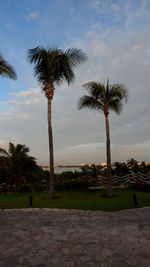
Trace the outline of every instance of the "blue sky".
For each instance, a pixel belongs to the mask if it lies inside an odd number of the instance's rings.
[[[24,143],[30,147],[31,151],[37,158],[39,163],[47,164],[48,152],[46,114],[46,101],[42,95],[38,84],[33,75],[33,66],[30,66],[27,60],[27,50],[39,45],[48,46],[56,45],[60,48],[77,47],[86,52],[89,58],[88,62],[79,68],[76,72],[76,79],[74,85],[69,87],[65,84],[56,90],[53,106],[53,119],[55,154],[55,163],[65,164],[89,162],[100,162],[105,161],[105,128],[103,114],[99,114],[89,111],[78,111],[76,105],[77,100],[84,92],[82,85],[85,81],[94,80],[105,81],[109,76],[110,82],[124,83],[129,90],[130,98],[120,117],[112,114],[111,119],[111,133],[113,161],[119,160],[123,161],[131,157],[141,160],[149,161],[149,151],[150,147],[149,134],[150,127],[149,118],[149,87],[150,81],[149,77],[150,67],[150,0],[120,0],[116,1],[108,0],[28,0],[24,1],[14,0],[1,0],[0,7],[1,24],[0,31],[0,51],[7,60],[15,67],[18,77],[17,81],[1,78],[0,83],[1,92],[0,97],[1,128],[0,133],[0,145],[7,148],[9,141]]]

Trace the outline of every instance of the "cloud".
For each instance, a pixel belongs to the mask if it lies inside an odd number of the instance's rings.
[[[5,107],[6,104],[7,109],[0,109],[0,119],[2,127],[1,128],[1,140],[4,140],[7,146],[9,142],[15,142],[25,144],[31,149],[31,154],[37,157],[40,160],[38,161],[43,163],[47,162],[48,154],[47,150],[48,146],[47,129],[47,116],[46,110],[47,106],[45,102],[45,98],[42,94],[38,88],[31,88],[31,89],[17,93],[10,94],[10,99],[6,102],[1,103],[1,106]]]
[[[25,105],[29,105],[37,103],[39,103],[40,99],[39,101],[39,98],[34,98],[36,99],[28,100],[22,100],[20,101],[16,100],[12,100],[4,102],[3,103],[3,104],[12,105],[22,105],[20,104]]]
[[[62,87],[56,87],[52,108],[52,117],[54,140],[54,147],[55,163],[66,164],[89,162],[106,162],[105,139],[105,123],[103,113],[87,110],[77,110],[77,104],[78,98],[87,92],[81,85],[90,80],[105,82],[109,78],[111,83],[124,83],[129,90],[129,101],[124,106],[122,114],[119,116],[111,112],[110,117],[111,146],[112,150],[112,161],[124,161],[133,156],[135,159],[149,161],[149,148],[150,150],[149,137],[150,128],[149,117],[150,110],[149,103],[150,101],[149,88],[150,81],[148,59],[150,59],[149,49],[150,37],[148,28],[132,34],[111,29],[107,34],[100,35],[95,31],[94,36],[82,39],[83,50],[87,52],[89,58],[88,62],[80,67],[76,71],[76,79],[74,84],[68,87],[65,83]],[[48,164],[48,145],[47,122],[47,101],[40,88],[30,88],[30,90],[12,93],[9,100],[5,104],[10,110],[9,112],[1,111],[1,139],[8,143],[14,139],[24,143],[31,148],[32,155],[35,156],[40,164]]]
[[[41,95],[40,94],[40,90],[41,92],[40,88],[31,88],[30,90],[17,92],[13,92],[10,94],[17,97],[21,97],[25,98],[29,96]]]
[[[8,145],[7,145],[5,140],[0,140],[0,148],[7,149],[8,147]]]
[[[143,12],[150,12],[145,10],[148,5],[147,1],[133,10],[133,6],[129,5],[129,1],[121,1],[120,7],[119,20],[119,26],[107,24],[105,20],[101,23],[97,21],[87,29],[86,33],[72,41],[70,46],[82,48],[87,54],[89,58],[88,62],[78,68],[75,72],[76,76],[75,83],[68,87],[65,82],[64,85],[56,88],[52,105],[52,118],[54,142],[54,151],[55,163],[62,164],[68,164],[88,162],[98,163],[106,161],[106,150],[105,145],[106,139],[105,126],[105,122],[103,113],[89,110],[77,110],[77,104],[78,98],[87,92],[81,85],[90,80],[105,82],[109,77],[110,83],[120,83],[125,85],[129,91],[129,102],[125,104],[120,117],[110,111],[110,125],[112,156],[112,161],[125,161],[130,157],[140,160],[150,161],[149,157],[150,145],[149,141],[150,123],[149,117],[150,111],[150,96],[149,91],[150,77],[149,73],[150,69],[150,33],[149,28],[143,24],[144,17]],[[23,90],[19,92],[15,92],[10,95],[8,101],[1,103],[2,107],[0,111],[1,129],[1,140],[7,144],[16,140],[30,147],[31,154],[35,156],[40,164],[48,164],[48,142],[47,119],[47,101],[40,88],[30,88],[27,90]],[[108,11],[112,14],[116,14],[118,2],[106,1],[112,9]],[[90,1],[92,12],[105,2],[101,1]],[[121,17],[124,21],[122,25]],[[126,9],[123,9],[123,4]],[[138,25],[141,27],[134,27]]]
[[[139,52],[139,50],[143,47],[141,45],[137,44],[133,46],[132,49],[133,52]]]
[[[14,52],[10,52],[9,55],[11,57],[15,57],[16,56]]]
[[[98,9],[100,5],[100,0],[90,0],[88,4],[88,7],[92,9]]]
[[[12,23],[7,23],[6,26],[7,28],[12,29],[13,29],[14,25],[13,27]]]
[[[39,12],[38,11],[34,11],[30,13],[25,17],[28,21],[29,20],[35,19],[39,18]]]
[[[117,4],[113,4],[115,3],[111,4],[111,9],[113,9],[115,11],[119,11],[120,10],[120,6]]]
[[[148,0],[141,0],[141,4],[140,5],[137,9],[136,12],[136,16],[139,18],[141,18],[148,19],[149,21],[150,17],[149,19],[150,11],[150,7],[149,9],[150,5],[150,1]]]
[[[92,150],[103,148],[105,147],[105,143],[100,143],[101,142],[97,143],[93,143],[83,144],[79,144],[75,146],[69,147],[69,150],[73,151],[71,150],[76,150],[81,151],[79,150],[84,151],[88,151],[88,152]]]

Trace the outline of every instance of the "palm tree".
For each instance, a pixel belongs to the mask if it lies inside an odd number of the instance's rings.
[[[81,170],[83,175],[86,176],[90,176],[96,178],[98,178],[98,174],[99,176],[103,168],[101,165],[97,165],[93,164],[91,166],[87,165],[80,167]]]
[[[9,175],[14,181],[14,183],[21,183],[24,175],[25,178],[26,177],[30,176],[32,172],[38,169],[38,167],[36,164],[36,160],[35,158],[28,155],[29,151],[30,151],[28,147],[26,145],[18,144],[15,146],[13,143],[9,143],[9,147],[8,151],[2,148],[0,148],[0,155],[1,159],[6,159],[4,163],[5,170],[7,170]]]
[[[133,168],[136,164],[137,166],[138,161],[133,158],[129,158],[127,161],[127,164],[128,166]]]
[[[78,107],[79,109],[86,108],[91,108],[91,109],[103,111],[104,115],[105,115],[106,131],[106,143],[107,165],[107,178],[108,182],[107,191],[107,195],[108,197],[112,197],[112,191],[111,170],[111,162],[110,141],[109,119],[108,121],[109,114],[109,111],[112,110],[119,114],[122,108],[122,101],[123,99],[127,100],[127,91],[123,85],[119,84],[110,85],[108,79],[106,85],[102,83],[98,82],[94,82],[92,81],[85,84],[84,86],[88,91],[90,95],[85,95],[80,98],[78,103]]]
[[[29,62],[35,64],[34,71],[34,76],[42,86],[42,88],[48,101],[48,126],[49,146],[49,150],[50,180],[48,198],[54,198],[54,166],[53,143],[52,127],[51,120],[51,110],[53,95],[54,95],[55,85],[59,85],[65,80],[68,84],[72,83],[74,79],[74,75],[73,68],[76,67],[87,60],[87,55],[78,49],[71,48],[65,51],[58,49],[54,47],[46,49],[43,47],[39,46],[28,51],[28,56]]]
[[[0,55],[0,75],[4,77],[8,77],[15,80],[17,76],[15,70],[12,65],[11,65],[5,60],[1,54]]]
[[[118,162],[114,162],[113,166],[114,164],[114,170],[115,174],[121,176],[125,175],[129,173],[129,169],[127,165],[124,163]]]

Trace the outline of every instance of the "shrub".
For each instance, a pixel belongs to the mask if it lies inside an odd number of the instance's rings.
[[[34,183],[36,184],[33,184],[31,185],[32,191],[39,192],[43,191],[48,189],[48,186],[44,184]]]
[[[94,183],[86,180],[80,179],[74,179],[70,181],[56,182],[55,187],[57,191],[68,190],[78,190],[85,189],[91,186],[93,186],[96,184],[92,184]]]
[[[65,182],[56,182],[55,184],[55,188],[57,191],[61,191],[65,190]]]
[[[16,186],[14,185],[9,185],[5,183],[1,183],[3,184],[0,184],[0,194],[5,194],[9,192],[15,192],[16,190]]]
[[[6,183],[2,183],[1,185],[0,183],[0,194],[8,192],[8,187]]]
[[[24,193],[31,192],[32,191],[30,185],[28,184],[22,184],[24,185],[20,185],[16,187],[16,191],[20,193]]]
[[[150,192],[150,184],[146,183],[143,183],[139,182],[140,183],[135,183],[133,184],[133,188],[137,189],[141,191],[145,191]]]

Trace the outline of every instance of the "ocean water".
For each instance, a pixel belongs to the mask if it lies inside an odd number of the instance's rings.
[[[54,170],[55,174],[59,174],[65,171],[72,171],[73,172],[82,170],[79,168],[81,167],[67,167],[69,168],[65,167],[61,167],[63,168],[54,168]],[[42,168],[45,170],[49,170],[49,168]]]

